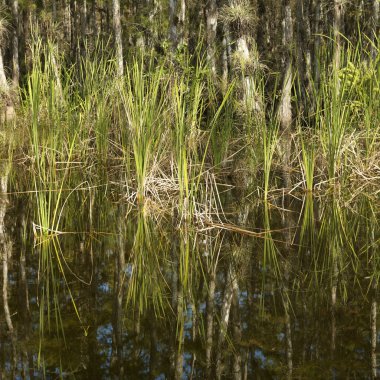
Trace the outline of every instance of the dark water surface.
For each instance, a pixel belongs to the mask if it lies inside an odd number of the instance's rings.
[[[4,232],[2,236],[2,295],[0,319],[0,378],[7,379],[67,379],[372,379],[378,370],[379,323],[377,319],[378,231],[376,208],[363,198],[350,203],[349,207],[333,199],[315,201],[305,198],[280,200],[254,207],[249,204],[233,203],[225,207],[224,225],[216,218],[199,218],[193,223],[158,212],[148,204],[143,208],[130,210],[126,204],[110,202],[104,194],[77,192],[66,204],[59,223],[60,234],[40,233],[33,197],[10,195],[7,200]]]

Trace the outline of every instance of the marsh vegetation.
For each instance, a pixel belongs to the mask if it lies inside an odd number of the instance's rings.
[[[378,0],[352,4],[338,0],[278,1],[184,1],[85,1],[47,1],[37,4],[12,0],[3,8],[0,32],[1,148],[0,241],[2,260],[2,295],[0,321],[0,378],[234,379],[351,378],[375,379],[378,375],[378,327],[380,142],[380,74]]]

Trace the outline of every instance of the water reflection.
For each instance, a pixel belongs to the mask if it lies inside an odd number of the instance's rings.
[[[81,232],[44,237],[43,241],[33,239],[31,200],[26,196],[7,196],[8,180],[3,176],[0,209],[2,268],[1,360],[0,369],[3,378],[53,378],[178,379],[356,378],[375,378],[378,372],[377,348],[379,339],[377,313],[379,264],[378,249],[379,230],[375,205],[363,199],[350,209],[345,209],[333,198],[317,202],[309,196],[300,200],[290,198],[248,209],[244,204],[241,212],[234,206],[237,229],[220,228],[219,224],[203,227],[181,222],[166,215],[158,216],[144,207],[131,211],[125,205],[105,199],[95,203],[96,193],[90,199],[84,193],[65,207],[68,213],[78,210],[78,204],[90,206],[92,214],[77,211],[75,223],[70,217],[62,225],[62,230]]]

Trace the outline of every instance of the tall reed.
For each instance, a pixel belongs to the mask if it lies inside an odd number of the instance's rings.
[[[175,77],[171,86],[171,94],[173,114],[171,125],[173,133],[173,148],[177,170],[180,202],[180,212],[187,218],[190,211],[188,208],[193,206],[191,200],[194,195],[194,187],[195,183],[193,178],[199,169],[195,166],[199,164],[199,155],[197,150],[200,144],[201,124],[203,114],[204,104],[202,97],[204,94],[204,79],[201,72],[202,67],[197,66],[194,70]]]
[[[168,84],[168,79],[164,74],[164,66],[160,65],[156,68],[153,64],[153,56],[147,57],[142,52],[141,55],[134,58],[131,66],[127,66],[125,78],[119,89],[122,103],[126,118],[126,123],[120,127],[126,129],[129,137],[133,155],[136,180],[136,197],[139,202],[143,202],[147,193],[146,182],[154,159],[160,157],[159,153],[163,148],[162,139],[165,134],[165,130],[163,112],[167,101],[164,95]]]

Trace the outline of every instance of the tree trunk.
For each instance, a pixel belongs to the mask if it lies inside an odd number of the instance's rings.
[[[176,16],[176,14],[177,0],[169,0],[169,39],[172,45],[172,49],[176,51],[177,45],[177,25],[175,20]]]
[[[313,69],[313,80],[315,85],[315,89],[317,92],[319,87],[320,73],[319,60],[320,40],[320,36],[321,30],[320,32],[321,12],[321,0],[312,0],[312,12],[314,16],[313,19],[313,28],[312,28],[314,36],[314,41],[313,56],[312,61],[314,62]]]
[[[255,78],[255,67],[259,60],[255,47],[256,43],[251,37],[256,29],[255,26],[246,22],[242,23],[236,20],[232,20],[229,24],[224,25],[226,30],[230,28],[233,40],[235,41],[235,60],[234,58],[235,65],[234,70],[240,74],[241,86],[240,96],[241,106],[247,118],[245,125],[251,125],[252,123],[248,119],[257,111],[261,112],[262,108],[257,98],[258,93]],[[233,13],[237,6],[241,8],[241,11],[248,14],[255,11],[252,5],[242,0],[235,1],[233,0],[229,0],[228,7]],[[250,3],[256,4],[256,0]],[[252,136],[246,136],[249,138]]]
[[[292,15],[290,0],[283,0],[284,9],[283,28],[283,44],[285,51],[283,59],[284,75],[283,79],[282,94],[279,112],[279,117],[282,141],[281,146],[281,150],[283,170],[284,187],[288,189],[291,187],[290,170],[291,146],[292,104],[291,106],[291,93],[293,80],[292,57],[293,32]]]
[[[338,253],[337,252],[338,248],[337,243],[334,238],[331,253],[332,251],[332,267],[333,273],[332,273],[331,296],[331,341],[330,345],[331,357],[331,363],[334,363],[335,358],[336,344],[336,332],[337,334],[336,325],[336,304],[337,300],[338,278],[338,274],[339,276],[337,257]]]
[[[372,249],[372,253],[371,257],[373,272],[372,271],[373,276],[371,288],[371,313],[370,317],[371,341],[371,359],[372,379],[378,379],[377,354],[377,314],[377,308],[378,286],[378,279],[377,274],[378,266],[377,260],[378,247],[377,240],[375,236],[375,227],[377,224],[376,217],[372,216],[371,221],[371,233],[370,240]]]
[[[296,13],[296,20],[297,18],[296,27],[297,35],[296,39],[297,43],[297,70],[300,86],[300,100],[301,104],[300,111],[301,114],[305,112],[309,109],[308,99],[312,96],[311,81],[310,75],[311,73],[311,54],[310,50],[311,32],[309,12],[309,1],[297,0]]]
[[[281,103],[280,108],[280,119],[281,127],[282,131],[289,131],[291,126],[292,118],[291,93],[292,84],[293,76],[292,69],[291,48],[293,41],[292,18],[290,2],[289,0],[284,0],[284,9],[283,32],[283,45],[285,49],[285,54],[283,59],[284,73],[284,77],[283,82]]]
[[[179,42],[178,40],[179,45],[183,45],[187,43],[187,39],[186,18],[186,0],[180,0],[180,6],[179,8],[177,17],[178,21],[178,32]]]
[[[226,92],[228,87],[229,71],[229,66],[231,53],[230,44],[230,39],[228,27],[226,24],[223,28],[223,34],[224,34],[222,43],[223,47],[222,64],[222,82],[223,90],[224,94]]]
[[[176,317],[176,328],[172,330],[171,341],[171,352],[170,356],[171,366],[171,378],[178,380],[182,377],[183,363],[183,328],[179,327],[184,323],[183,318],[184,318],[183,307],[183,288],[181,279],[179,275],[181,271],[181,264],[180,259],[184,243],[177,235],[176,231],[173,231],[171,252],[172,266],[171,291],[171,305]],[[184,237],[185,241],[188,238]]]
[[[337,74],[340,68],[341,62],[341,49],[342,51],[341,42],[342,23],[343,13],[343,0],[334,0],[334,14],[333,29],[333,33],[335,44],[334,54],[333,59],[333,68],[337,76]]]
[[[0,46],[0,90],[2,93],[9,94],[9,85],[6,78],[3,60],[2,50]]]
[[[13,76],[13,84],[16,89],[19,85],[20,74],[19,61],[19,11],[18,0],[12,0],[12,14],[14,23],[12,33],[12,54]]]
[[[117,68],[117,72],[118,76],[123,76],[124,72],[123,53],[122,42],[121,19],[120,12],[120,1],[118,0],[112,0],[113,8],[113,25],[115,38],[116,52]]]
[[[160,15],[162,14],[162,10],[160,2],[157,0],[153,0],[153,3],[150,8],[149,15],[148,14],[150,29],[150,33],[152,37],[150,43],[151,41],[152,46],[159,45],[159,30],[161,23],[161,19]]]
[[[217,22],[218,14],[217,9],[216,0],[210,0],[206,9],[206,23],[207,27],[206,31],[207,41],[207,56],[211,71],[215,79],[216,75],[216,42]]]
[[[83,2],[81,6],[81,28],[82,38],[86,38],[88,31],[88,17],[87,0],[83,0]]]
[[[83,0],[82,4],[80,7],[80,29],[81,33],[80,40],[80,44],[81,54],[82,58],[84,58],[86,54],[86,45],[88,28],[87,27],[87,1]]]
[[[371,24],[372,32],[372,41],[373,45],[371,47],[371,55],[374,60],[377,57],[378,51],[376,48],[377,44],[376,38],[377,39],[380,33],[379,22],[379,14],[380,4],[379,0],[373,0],[372,9],[372,20]]]
[[[19,222],[20,230],[20,240],[22,243],[20,250],[19,263],[19,279],[20,277],[19,293],[20,307],[21,311],[20,313],[23,321],[25,326],[29,320],[30,312],[29,300],[28,283],[27,274],[26,249],[26,243],[23,235],[26,234],[27,228],[27,218],[24,205],[21,205]]]
[[[214,327],[213,329],[214,323],[214,305],[215,299],[214,301],[215,295],[215,275],[213,272],[210,276],[208,287],[208,291],[206,305],[206,378],[211,378],[212,362],[212,351],[213,341]]]
[[[283,255],[284,259],[281,266],[284,272],[282,288],[282,295],[285,320],[285,334],[287,369],[287,378],[290,380],[293,378],[293,346],[292,335],[291,310],[290,290],[292,282],[290,278],[292,271],[291,260],[295,253],[292,251],[293,245],[293,236],[292,231],[295,231],[297,223],[294,219],[294,215],[292,211],[284,211],[282,214],[283,238],[285,245],[285,250]],[[291,198],[287,195],[283,200],[285,210],[291,210]]]
[[[124,230],[123,209],[122,207],[119,213],[118,234],[118,252],[115,256],[115,276],[114,299],[113,322],[113,342],[112,346],[113,352],[112,358],[120,379],[124,378],[123,351],[123,318],[124,313],[123,311],[124,297],[125,261],[125,247]]]
[[[77,0],[70,0],[70,18],[71,44],[71,52],[70,50],[71,58],[71,62],[77,64],[79,61],[79,55],[80,53],[78,49],[78,41],[80,33],[80,31],[78,30],[80,22],[80,13],[79,13]],[[77,70],[79,70],[79,65],[77,65]]]
[[[67,41],[71,41],[72,38],[71,33],[71,9],[70,2],[69,0],[65,0],[64,3],[64,28],[65,40]]]
[[[242,329],[240,312],[239,303],[239,288],[235,286],[233,294],[232,311],[233,333],[233,338],[235,345],[235,351],[233,357],[233,362],[232,369],[233,373],[231,377],[235,380],[242,380],[242,358],[240,346],[242,338]]]
[[[7,190],[8,192],[8,183],[9,167],[7,163],[5,166],[1,167],[3,172],[0,179],[0,250],[2,258],[3,279],[2,294],[5,319],[9,334],[11,338],[12,348],[12,372],[16,370],[16,341],[14,328],[11,317],[11,314],[8,301],[8,266],[12,253],[12,242],[5,229],[5,218],[8,202]]]
[[[229,265],[227,276],[226,285],[224,292],[223,300],[221,308],[220,329],[215,364],[216,362],[215,378],[219,380],[222,376],[223,369],[222,362],[222,355],[223,345],[226,339],[228,326],[229,322],[232,302],[234,292],[238,287],[236,272],[233,266],[232,259]]]
[[[377,302],[376,297],[372,297],[371,308],[371,319],[370,317],[371,323],[371,365],[372,377],[373,379],[377,379],[377,371],[378,373],[377,366],[377,355],[376,351],[377,343]]]
[[[91,4],[90,17],[90,26],[91,30],[92,38],[94,45],[95,45],[99,32],[98,33],[97,14],[97,4],[96,0],[93,0]]]

